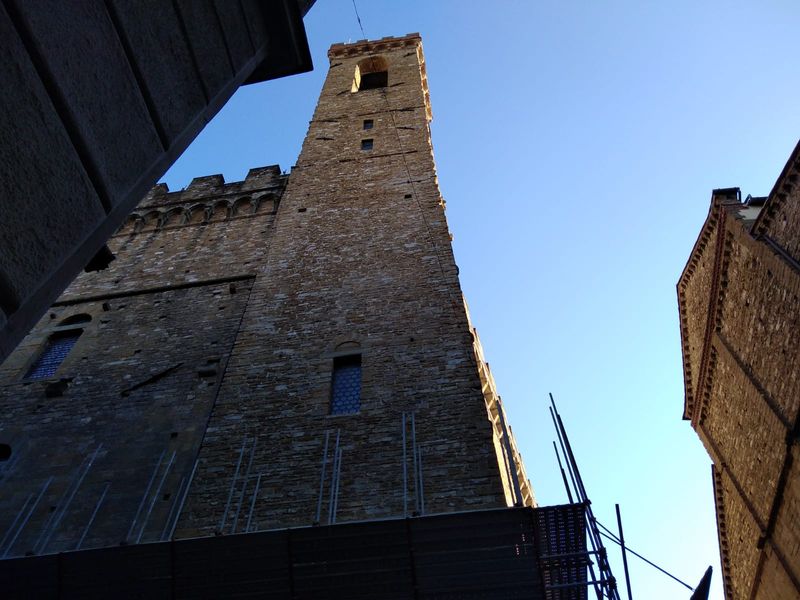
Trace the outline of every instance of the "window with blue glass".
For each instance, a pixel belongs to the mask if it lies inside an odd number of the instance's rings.
[[[44,379],[52,377],[58,369],[82,333],[82,329],[74,329],[67,331],[58,333],[51,336],[48,340],[43,351],[28,371],[25,377],[27,379]]]
[[[360,409],[361,371],[361,354],[334,358],[331,392],[331,399],[330,414],[335,415],[351,414],[358,413]]]

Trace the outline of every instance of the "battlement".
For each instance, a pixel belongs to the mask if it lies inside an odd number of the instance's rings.
[[[272,188],[276,189],[285,187],[287,176],[283,175],[278,164],[250,169],[244,180],[226,183],[223,174],[217,174],[195,177],[186,188],[171,193],[166,183],[160,183],[153,187],[137,206],[137,210],[152,207],[177,203],[203,198],[228,196],[245,192],[251,192]]]
[[[349,57],[366,54],[370,54],[407,47],[412,47],[421,46],[422,41],[419,33],[409,33],[404,36],[396,37],[389,36],[376,40],[361,40],[351,43],[338,43],[331,46],[328,52],[329,59],[338,58]]]
[[[229,220],[233,218],[253,216],[260,213],[275,213],[289,176],[282,174],[279,165],[252,168],[244,180],[226,183],[222,174],[195,177],[184,190],[170,192],[167,184],[161,183],[154,186],[120,228],[115,235],[128,235],[160,229],[188,225],[202,225]]]

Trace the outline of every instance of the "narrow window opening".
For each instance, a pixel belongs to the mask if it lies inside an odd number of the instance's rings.
[[[10,458],[11,454],[11,449],[10,445],[6,444],[0,444],[0,461],[6,461]]]
[[[334,358],[333,372],[332,377],[330,415],[352,414],[360,412],[361,370],[361,354],[356,354]]]
[[[369,130],[373,129],[374,125],[374,121],[372,119],[368,119],[363,121],[363,130]]]
[[[388,71],[380,71],[378,72],[362,74],[361,79],[361,83],[359,87],[359,91],[373,89],[383,88],[388,86]]]
[[[368,151],[373,149],[373,139],[363,139],[361,142],[361,149],[364,151]]]
[[[75,329],[53,334],[48,340],[43,351],[28,371],[25,377],[26,379],[37,380],[49,378],[53,376],[61,365],[79,338],[83,330],[81,329]]]
[[[377,56],[369,57],[359,62],[355,69],[354,76],[351,88],[351,92],[355,92],[372,89],[384,88],[388,86],[388,63],[385,58]]]

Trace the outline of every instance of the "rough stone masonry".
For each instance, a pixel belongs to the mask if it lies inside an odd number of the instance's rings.
[[[169,192],[163,184],[153,189],[108,244],[116,259],[104,270],[80,275],[0,369],[0,533],[0,557],[325,523],[536,503],[462,297],[434,165],[429,126],[431,112],[420,36],[410,36],[336,45],[329,51],[330,69],[296,166],[287,177],[275,166],[251,170],[244,182],[225,183],[221,176],[195,178],[185,191]]]

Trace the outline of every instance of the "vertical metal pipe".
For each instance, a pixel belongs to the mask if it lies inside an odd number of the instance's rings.
[[[146,488],[143,496],[140,502],[131,525],[125,538],[126,542],[130,539],[139,517],[142,509],[150,492],[150,490],[163,460],[163,458],[166,453],[166,447],[160,455]]]
[[[328,524],[331,524],[331,520],[333,511],[334,498],[336,478],[336,474],[338,462],[340,435],[340,431],[338,428],[337,431],[335,445],[333,452],[333,456],[334,460],[332,468],[332,478],[330,488],[329,501]]]
[[[496,401],[501,427],[503,434],[503,441],[506,451],[509,467],[512,477],[512,482],[515,498],[515,506],[522,506],[522,495],[512,448],[508,431],[505,420],[503,407],[500,399],[498,396]]]
[[[220,533],[223,532],[233,494],[238,477],[247,439],[243,437],[242,447],[241,447],[235,471],[230,487],[228,497],[222,518],[220,522],[219,529]]]
[[[418,477],[418,466],[417,462],[418,458],[417,453],[416,439],[415,422],[415,412],[411,411],[411,426],[412,448],[414,478],[415,506],[415,512],[419,514],[419,500]]]
[[[164,483],[174,462],[177,451],[173,451],[162,476],[149,504],[148,510],[142,523],[136,542],[138,544],[140,542],[145,530],[154,506],[160,495]]]
[[[321,468],[321,472],[320,485],[317,506],[314,523],[319,524],[320,523],[322,503],[326,471],[327,460],[330,431],[325,431],[325,438],[323,456]]]
[[[245,529],[246,533],[250,531],[252,517],[260,486],[262,475],[263,474],[259,473],[257,479],[255,488],[253,494],[250,507]]]
[[[231,533],[235,533],[238,525],[238,518],[244,501],[245,493],[249,483],[249,477],[255,454],[257,441],[257,437],[254,436],[247,468],[245,472],[243,485],[236,511],[234,516],[234,520],[232,526]]]
[[[403,514],[404,518],[408,516],[407,501],[408,490],[407,477],[407,452],[406,429],[406,413],[402,412],[402,440],[403,458],[402,462],[403,478]]]
[[[89,531],[93,523],[101,505],[103,502],[110,487],[110,483],[106,483],[102,493],[96,504],[92,513],[90,519],[85,528],[74,550],[79,550]]]
[[[622,554],[624,570],[628,599],[632,600],[632,594],[629,574],[626,551],[624,536],[621,519],[619,504],[615,504],[615,506],[619,533],[620,545]]]
[[[31,506],[22,522],[19,526],[2,556],[2,558],[6,558],[8,554],[13,547],[19,535],[24,528],[48,488],[53,480],[53,476],[50,476],[46,481],[36,499]]]
[[[100,443],[89,459],[72,490],[66,502],[58,513],[51,526],[49,532],[39,548],[38,553],[44,553],[51,538],[57,529],[82,483],[92,466],[103,445]]]
[[[185,488],[179,505],[174,517],[174,519],[167,539],[172,539],[181,513],[190,489],[195,474],[199,463],[199,457],[195,462]]]

